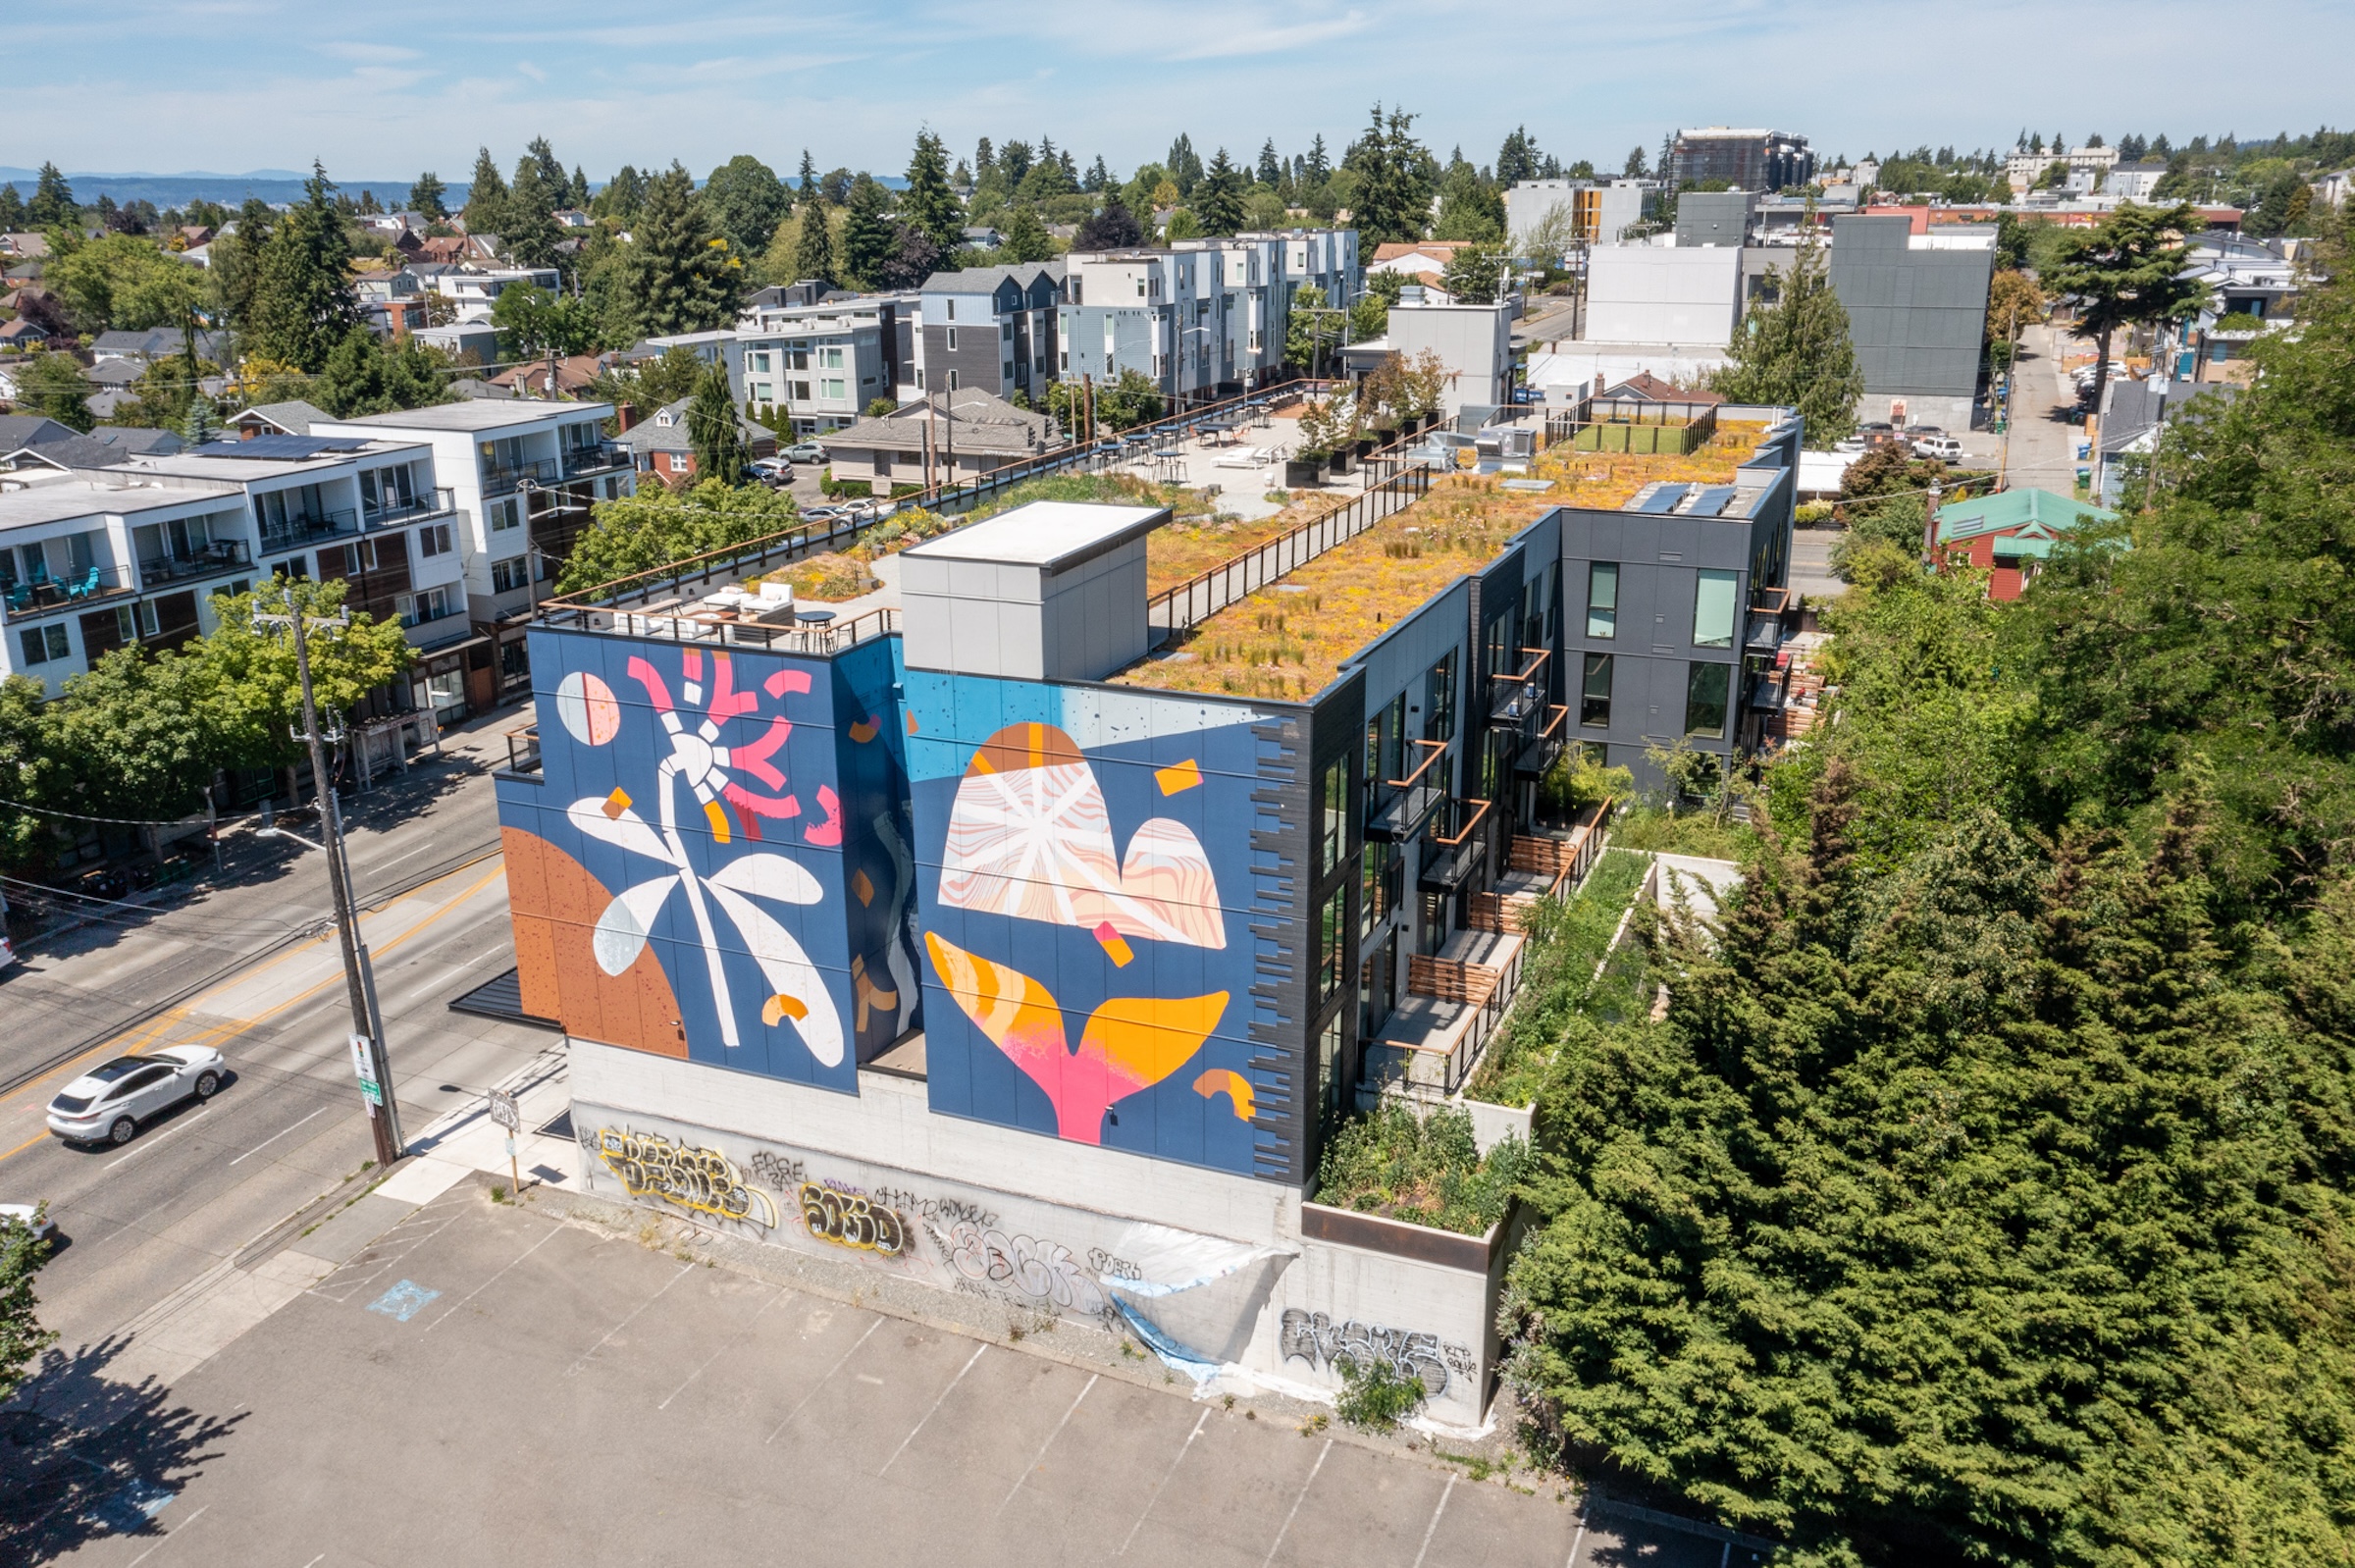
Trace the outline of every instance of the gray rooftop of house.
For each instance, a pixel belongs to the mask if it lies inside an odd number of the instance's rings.
[[[612,412],[611,404],[586,401],[565,403],[502,398],[471,398],[455,402],[358,417],[333,423],[373,427],[393,431],[478,433],[539,422],[554,416],[605,418]]]
[[[209,500],[236,494],[233,486],[204,487],[144,485],[78,474],[37,479],[20,489],[0,491],[0,530],[23,528],[86,516],[129,513]]]
[[[307,436],[312,423],[332,420],[333,416],[307,401],[296,399],[250,406],[233,417],[240,421],[250,416],[256,417],[292,435]]]
[[[923,284],[920,291],[929,294],[980,294],[993,292],[1001,283],[1010,279],[1024,288],[1042,272],[1059,281],[1065,276],[1064,264],[1059,260],[1054,262],[1014,264],[968,268],[932,274]]]

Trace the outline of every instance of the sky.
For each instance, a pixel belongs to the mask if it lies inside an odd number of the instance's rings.
[[[469,8],[323,4],[316,0],[7,0],[9,52],[41,68],[11,75],[0,124],[0,164],[108,173],[303,169],[316,157],[340,180],[465,179],[483,143],[508,168],[534,134],[601,181],[620,164],[685,163],[697,176],[745,151],[791,176],[807,146],[820,167],[903,171],[916,128],[927,124],[966,158],[979,136],[1053,140],[1125,176],[1186,131],[1203,157],[1222,144],[1246,161],[1269,136],[1288,155],[1321,131],[1336,158],[1378,100],[1405,105],[1427,144],[1490,163],[1506,131],[1525,124],[1544,151],[1616,171],[1626,152],[1687,125],[1765,126],[1805,134],[1823,155],[1918,145],[2006,145],[2022,126],[2078,143],[2090,132],[2266,135],[2355,119],[2345,83],[2355,12],[2344,0],[2241,0],[2230,9],[2236,47],[2185,49],[2217,29],[2217,11],[2176,0],[1683,0],[1671,5],[1547,0],[1508,7],[1444,0],[1032,0],[1017,5],[711,0],[672,6],[589,0],[496,0]]]

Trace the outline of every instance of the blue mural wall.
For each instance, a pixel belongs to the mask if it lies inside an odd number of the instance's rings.
[[[1251,1041],[1252,1022],[1272,1023],[1272,1005],[1255,999],[1252,906],[1275,903],[1276,866],[1255,864],[1252,841],[1268,713],[1183,695],[905,671],[906,753],[916,847],[929,1103],[934,1111],[1246,1175],[1266,1134],[1251,1124],[1259,1095],[1282,1084],[1252,1066],[1283,1055]]]
[[[539,781],[501,780],[499,796],[525,1005],[589,1037],[855,1093],[857,1062],[888,1045],[916,1018],[912,856],[892,830],[906,794],[903,758],[890,706],[896,639],[829,660],[534,629],[530,647],[543,750]]]

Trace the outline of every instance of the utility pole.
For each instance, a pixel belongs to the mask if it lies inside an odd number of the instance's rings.
[[[358,923],[337,802],[328,770],[308,657],[308,628],[342,629],[349,625],[349,616],[316,617],[303,615],[289,586],[287,614],[254,614],[256,624],[289,626],[295,653],[305,728],[296,738],[306,742],[320,803],[322,848],[326,856],[352,1017],[355,1056],[363,1056],[379,1092],[367,1102],[379,1169],[398,1161],[405,1149],[368,954]]]

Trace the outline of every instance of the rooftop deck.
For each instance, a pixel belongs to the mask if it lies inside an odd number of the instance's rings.
[[[1350,657],[1451,582],[1492,560],[1511,537],[1556,505],[1621,509],[1644,494],[1662,495],[1671,486],[1687,508],[1708,492],[1692,490],[1698,484],[1733,492],[1733,480],[1768,427],[1760,423],[1726,421],[1705,444],[1689,455],[1595,453],[1556,444],[1531,461],[1530,479],[1552,482],[1547,490],[1506,489],[1495,479],[1453,478],[1443,481],[1425,498],[1297,568],[1281,581],[1210,616],[1158,653],[1113,677],[1117,684],[1302,701],[1326,687]]]

